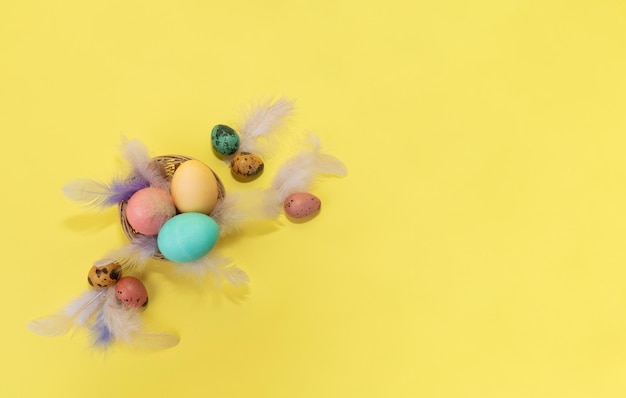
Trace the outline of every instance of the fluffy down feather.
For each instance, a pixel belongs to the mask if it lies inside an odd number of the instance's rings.
[[[106,346],[114,341],[130,342],[132,338],[141,328],[141,317],[138,309],[134,308],[127,308],[117,300],[114,287],[107,289],[104,303],[97,315],[96,320],[90,328],[94,337],[94,345],[101,345]]]
[[[237,192],[229,193],[224,199],[219,201],[214,209],[211,213],[211,217],[217,222],[220,228],[220,236],[223,237],[231,234],[241,229],[245,224],[258,221],[265,221],[276,217],[263,210],[264,206],[266,191],[258,190],[252,190],[244,192]]]
[[[284,98],[280,98],[276,100],[269,100],[253,108],[244,114],[244,118],[239,128],[240,136],[240,144],[239,151],[250,152],[262,157],[269,155],[276,145],[277,139],[277,134],[283,126],[287,118],[293,110],[293,101]]]
[[[158,252],[157,240],[156,236],[136,235],[132,242],[118,249],[108,252],[104,259],[110,262],[114,261],[120,264],[125,271],[131,270],[141,274],[144,270],[151,257]]]
[[[281,210],[282,204],[286,197],[293,193],[300,192],[308,192],[311,186],[317,177],[324,174],[328,175],[343,176],[347,174],[346,166],[336,157],[322,153],[321,146],[318,138],[312,134],[309,134],[307,144],[311,150],[304,151],[287,160],[280,168],[277,173],[270,188],[264,191],[262,199],[264,202],[264,207],[267,217],[275,217]]]
[[[197,281],[204,279],[207,275],[212,275],[215,279],[217,285],[223,279],[235,286],[245,285],[249,280],[247,274],[242,270],[231,264],[231,259],[221,257],[212,251],[208,255],[198,260],[191,262],[177,264],[177,269],[180,274],[193,277]]]
[[[134,347],[155,349],[171,347],[179,343],[179,337],[168,334],[151,334],[143,332],[143,324],[141,316],[142,309],[138,308],[127,307],[117,300],[114,287],[106,290],[106,297],[104,303],[97,315],[94,324],[90,327],[94,341],[92,345],[105,348],[114,342],[125,343]]]
[[[108,184],[89,179],[79,179],[73,180],[65,184],[62,189],[65,196],[74,201],[85,203],[93,207],[106,208],[128,199],[137,191],[148,186],[149,182],[136,175],[132,175],[124,179],[116,178]]]
[[[66,333],[74,326],[84,326],[90,319],[102,303],[104,290],[88,290],[79,297],[73,300],[64,307],[58,314],[48,317],[40,318],[32,321],[27,324],[28,329],[37,334],[47,336],[59,336]]]
[[[150,186],[167,190],[169,189],[169,182],[165,175],[164,170],[158,167],[152,160],[145,145],[137,139],[128,140],[123,137],[121,148],[122,156],[127,163],[131,166],[134,174],[141,176],[144,180],[148,182]]]
[[[117,204],[122,201],[127,200],[137,191],[148,186],[152,186],[168,190],[170,184],[163,169],[153,162],[149,155],[146,147],[138,139],[128,140],[123,137],[121,147],[122,157],[130,166],[132,170],[128,176],[123,178],[116,177],[109,184],[89,179],[77,179],[69,182],[63,186],[63,193],[71,200],[86,203],[94,207],[105,208]]]

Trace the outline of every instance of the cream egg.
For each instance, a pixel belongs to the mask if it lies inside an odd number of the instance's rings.
[[[208,214],[213,210],[217,203],[219,194],[218,182],[216,177],[212,170],[205,164],[197,160],[188,160],[181,164],[174,173],[172,178],[170,192],[176,207],[181,213],[194,212]]]

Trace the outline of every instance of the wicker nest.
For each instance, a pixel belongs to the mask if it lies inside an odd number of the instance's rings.
[[[161,170],[166,178],[171,181],[172,177],[179,166],[186,161],[192,159],[192,158],[180,155],[167,155],[153,158],[153,163],[155,167]],[[121,201],[118,206],[119,216],[123,231],[126,236],[131,242],[135,242],[138,236],[143,236],[133,229],[129,223],[126,214],[127,201]],[[212,170],[218,185],[218,201],[222,200],[226,194],[224,186],[218,175]],[[161,260],[167,260],[157,249],[157,252],[152,257]]]

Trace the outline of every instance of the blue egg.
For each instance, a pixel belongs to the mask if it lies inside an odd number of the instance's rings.
[[[216,221],[206,214],[191,212],[179,214],[168,220],[161,228],[158,234],[157,241],[158,248],[163,255],[169,260],[176,262],[189,262],[197,260],[201,258],[211,250],[217,242],[219,235],[219,227]]]

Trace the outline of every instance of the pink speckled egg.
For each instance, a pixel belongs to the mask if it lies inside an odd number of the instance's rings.
[[[290,217],[297,219],[309,217],[319,212],[321,205],[321,200],[314,195],[304,192],[298,192],[290,195],[285,199],[283,204],[286,214]]]
[[[139,308],[147,305],[148,301],[148,296],[146,288],[139,279],[132,277],[124,277],[119,280],[115,286],[115,293],[117,298],[125,305],[129,307]]]
[[[126,216],[131,227],[136,231],[141,234],[152,236],[157,235],[160,229],[164,223],[176,214],[176,210],[172,198],[168,192],[162,189],[151,187],[138,190],[129,200],[126,207]]]

